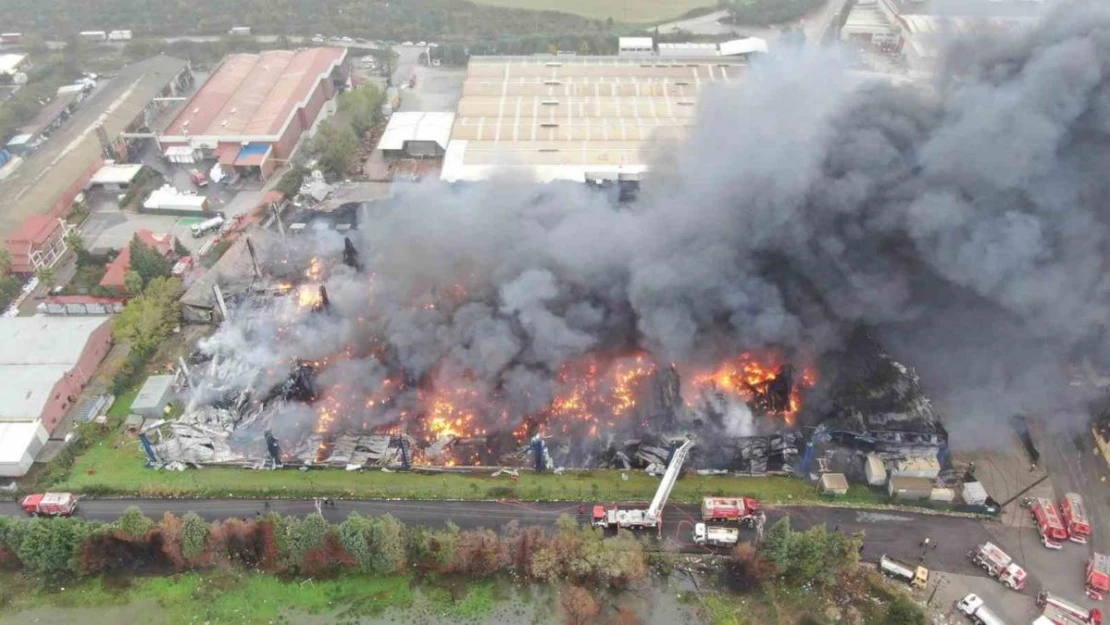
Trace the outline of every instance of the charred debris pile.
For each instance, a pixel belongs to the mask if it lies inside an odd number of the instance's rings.
[[[280,466],[325,466],[339,468],[433,466],[536,466],[540,454],[545,467],[586,467],[663,470],[676,439],[690,433],[699,439],[690,465],[705,472],[788,473],[800,470],[806,440],[857,448],[897,450],[942,444],[944,431],[912,372],[883,354],[872,341],[856,339],[842,352],[811,363],[801,353],[789,356],[774,350],[747,351],[709,366],[661,364],[643,350],[602,350],[562,367],[553,378],[550,401],[534,409],[514,413],[495,390],[475,389],[465,375],[420,378],[407,373],[395,358],[396,348],[357,328],[346,315],[335,299],[351,292],[351,285],[373,280],[359,247],[350,236],[337,235],[324,255],[306,249],[290,255],[286,241],[247,242],[246,277],[232,293],[215,293],[213,300],[225,302],[219,329],[180,364],[188,387],[188,407],[180,418],[148,427],[143,436],[152,465],[179,467],[212,464],[270,468]],[[308,352],[287,357],[286,343],[300,344]]]

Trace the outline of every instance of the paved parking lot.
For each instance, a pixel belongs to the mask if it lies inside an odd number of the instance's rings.
[[[985,529],[990,538],[1027,570],[1029,578],[1026,588],[1020,593],[1008,590],[985,574],[941,573],[930,585],[930,592],[939,581],[940,587],[931,606],[939,623],[954,623],[967,622],[965,617],[951,609],[952,604],[970,592],[980,595],[990,608],[1011,624],[1029,624],[1039,615],[1034,599],[1040,590],[1049,590],[1077,603],[1091,607],[1095,605],[1083,595],[1084,573],[1090,550],[1086,545],[1067,543],[1059,550],[1046,549],[1041,543],[1030,513],[1016,500],[1006,505],[998,522],[985,522]],[[1031,461],[1015,435],[1008,430],[1000,430],[1006,446],[957,461],[975,460],[975,473],[990,495],[1000,503],[1004,503],[1046,475],[1044,464],[1032,469]],[[1057,502],[1068,488],[1056,486],[1061,476],[1050,476],[1026,491],[1023,496],[1045,497]],[[949,618],[944,617],[949,611],[955,613]]]

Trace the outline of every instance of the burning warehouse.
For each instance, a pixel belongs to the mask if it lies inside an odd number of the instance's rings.
[[[531,443],[538,435],[556,466],[648,466],[665,457],[674,436],[697,435],[693,466],[746,470],[796,467],[803,440],[816,436],[877,451],[901,445],[939,447],[948,439],[987,443],[981,433],[1017,414],[1071,414],[1063,364],[1081,357],[1110,367],[1110,346],[1102,324],[1110,295],[1103,261],[1110,236],[1104,206],[1110,52],[1095,30],[1110,21],[1104,8],[1007,42],[999,58],[979,54],[933,89],[852,80],[821,55],[778,59],[749,72],[742,86],[707,88],[681,143],[659,145],[636,199],[619,206],[583,185],[500,179],[454,187],[433,180],[406,186],[385,204],[368,208],[356,233],[316,232],[257,247],[259,272],[228,298],[228,318],[199,347],[186,415],[151,432],[154,451],[168,460],[263,463],[531,465]],[[277,392],[293,375],[312,379],[312,394]],[[874,341],[854,339],[863,326]]]

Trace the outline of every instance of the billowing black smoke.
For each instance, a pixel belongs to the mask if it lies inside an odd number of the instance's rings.
[[[354,359],[395,361],[413,381],[432,375],[463,379],[521,414],[547,406],[561,365],[590,352],[636,348],[649,350],[659,363],[708,363],[764,346],[814,355],[835,352],[861,324],[900,360],[916,368],[955,435],[1022,414],[1074,415],[1080,406],[1066,367],[1081,362],[1110,367],[1110,344],[1103,328],[1110,296],[1106,275],[1110,157],[1110,7],[1071,3],[1047,17],[1041,27],[1018,34],[981,35],[936,82],[900,84],[860,80],[827,53],[777,58],[754,68],[740,84],[704,93],[698,124],[683,145],[661,149],[636,201],[616,208],[602,195],[578,184],[541,185],[507,176],[482,184],[454,186],[430,181],[404,188],[388,208],[369,216],[360,247],[368,278],[351,270],[327,281],[335,314],[361,323],[311,326],[329,339],[296,339],[298,344],[349,344],[356,336],[373,336],[377,351],[356,353]],[[962,440],[989,444],[989,437]]]

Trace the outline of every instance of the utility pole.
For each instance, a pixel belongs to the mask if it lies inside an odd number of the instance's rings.
[[[933,599],[938,591],[943,585],[947,583],[947,579],[942,575],[938,575],[938,579],[936,584],[933,589],[926,603],[926,607],[930,606]]]

